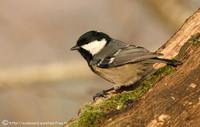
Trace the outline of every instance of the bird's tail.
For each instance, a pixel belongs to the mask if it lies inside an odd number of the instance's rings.
[[[178,67],[177,66],[182,64],[182,62],[174,59],[170,60],[171,59],[158,58],[154,58],[156,59],[167,64],[168,65],[170,65],[174,67]]]

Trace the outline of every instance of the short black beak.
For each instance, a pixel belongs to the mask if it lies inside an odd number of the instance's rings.
[[[74,46],[70,49],[73,50],[71,51],[80,49],[80,47],[78,46]]]

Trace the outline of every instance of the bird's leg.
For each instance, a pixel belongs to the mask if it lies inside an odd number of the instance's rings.
[[[93,99],[95,102],[96,98],[101,97],[106,97],[107,93],[115,89],[114,88],[114,87],[111,88],[104,90],[101,91],[95,94],[97,95],[93,96]]]

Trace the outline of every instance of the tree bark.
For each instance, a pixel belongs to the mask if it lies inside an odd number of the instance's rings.
[[[180,66],[174,72],[164,77],[163,79],[156,83],[154,87],[148,92],[128,110],[122,113],[112,116],[108,120],[104,122],[103,126],[110,127],[200,127],[200,33],[200,9],[194,15],[190,17],[174,36],[164,45],[156,52],[162,52],[166,57],[171,58],[175,56],[179,53],[180,54],[176,57],[184,63]],[[193,35],[193,36],[188,42],[187,40]],[[190,44],[194,42],[196,44]]]
[[[179,66],[171,72],[163,75],[161,71],[158,79],[153,82],[147,80],[151,84],[153,83],[154,85],[150,90],[143,95],[143,89],[136,90],[136,92],[123,93],[115,95],[109,99],[104,99],[88,105],[81,109],[78,117],[68,122],[66,126],[79,127],[89,126],[120,127],[200,127],[200,9],[189,18],[186,21],[182,27],[159,49],[158,48],[157,52],[163,53],[165,58],[175,58],[183,62],[183,64]],[[125,109],[121,110],[120,106],[122,102],[127,105]],[[160,68],[163,64],[156,64],[154,68]],[[132,101],[129,103],[130,98],[134,100],[135,97],[137,101]]]

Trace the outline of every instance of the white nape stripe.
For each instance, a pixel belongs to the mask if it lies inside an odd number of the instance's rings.
[[[97,54],[99,52],[103,49],[107,42],[105,38],[103,38],[103,39],[99,41],[97,40],[90,42],[89,43],[82,46],[80,46],[84,49],[88,51],[93,55]]]

